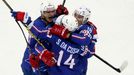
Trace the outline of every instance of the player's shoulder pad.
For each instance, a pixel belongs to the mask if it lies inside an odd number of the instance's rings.
[[[92,26],[93,28],[97,29],[97,27],[90,21],[88,21],[87,24]]]

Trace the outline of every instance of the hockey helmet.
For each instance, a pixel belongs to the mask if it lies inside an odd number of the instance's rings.
[[[42,14],[44,11],[51,11],[56,10],[56,9],[53,3],[49,1],[43,1],[45,2],[41,3],[40,10]]]
[[[70,15],[62,15],[57,18],[55,23],[59,25],[62,25],[66,27],[64,28],[66,28],[70,31],[75,31],[78,27],[78,22],[74,16]]]
[[[83,21],[82,19],[83,22],[81,23],[85,23],[89,20],[91,13],[90,9],[84,6],[80,6],[79,8],[75,9],[74,13],[74,17],[76,14],[79,15],[83,16]]]

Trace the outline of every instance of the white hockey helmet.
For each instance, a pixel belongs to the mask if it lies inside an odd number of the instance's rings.
[[[74,15],[77,14],[83,16],[83,23],[85,23],[89,20],[91,13],[90,9],[84,6],[80,6],[79,8],[75,9],[74,14]]]
[[[55,6],[52,2],[48,1],[43,1],[45,2],[41,3],[40,10],[42,14],[43,12],[44,11],[51,11],[56,10]]]
[[[74,16],[70,15],[62,15],[57,18],[55,23],[59,25],[62,25],[66,27],[64,28],[66,28],[70,31],[75,31],[78,27],[78,22]]]

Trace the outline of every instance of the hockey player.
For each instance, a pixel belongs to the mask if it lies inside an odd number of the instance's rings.
[[[89,51],[92,56],[95,52],[95,43],[96,43],[98,38],[97,33],[97,29],[95,25],[91,22],[89,20],[91,13],[90,9],[84,6],[82,6],[78,8],[74,11],[74,15],[76,19],[77,19],[80,26],[79,26],[78,30],[74,31],[77,33],[82,34],[84,34],[81,36],[86,37],[86,36],[92,40],[89,41],[92,41],[88,44],[83,42],[84,43],[80,43],[83,44],[87,45]],[[88,63],[87,61],[84,63],[87,63],[87,65],[81,67],[85,67],[85,69],[83,73],[83,75],[86,75]],[[73,41],[77,43],[78,43],[77,40],[71,40]],[[79,38],[78,40],[80,40]],[[89,57],[91,57],[90,55]],[[72,36],[73,38],[73,35]]]
[[[44,31],[41,35],[39,35],[41,40],[46,40],[50,42],[52,48],[51,49],[52,52],[54,52],[54,56],[57,61],[57,65],[47,68],[49,70],[47,70],[49,75],[56,75],[54,74],[59,75],[81,75],[83,74],[83,70],[85,70],[85,68],[81,66],[87,64],[82,64],[81,61],[84,56],[85,58],[86,54],[87,48],[78,44],[72,43],[74,42],[69,42],[69,41],[58,37],[54,35],[51,35],[51,33],[49,33],[49,28],[45,30]],[[68,27],[65,28],[61,26],[56,24],[53,26],[52,27],[53,28],[58,32],[57,27],[64,30],[65,31],[60,34],[64,33],[61,35],[65,37],[69,35],[64,34],[70,32],[75,31],[78,26],[78,22],[77,22],[76,18],[72,17],[74,16],[65,15],[67,16],[63,15],[61,16],[60,17],[60,21],[64,26],[68,26]],[[45,57],[47,56],[43,52],[47,50],[42,47],[43,46],[37,45],[36,47],[36,51],[37,55],[39,52],[40,58]],[[51,29],[51,28],[50,26],[50,31]],[[57,18],[59,19],[59,17]],[[67,25],[71,25],[69,26]],[[81,58],[79,58],[80,56]],[[82,65],[80,65],[81,63]],[[90,41],[89,42],[90,44]]]
[[[41,4],[41,8],[40,13],[41,11],[41,16],[39,17],[31,24],[31,19],[27,14],[28,13],[22,12],[18,12],[20,11],[14,12],[16,11],[11,12],[13,17],[18,21],[21,21],[25,23],[26,24],[30,24],[32,25],[32,24],[35,26],[31,27],[32,30],[38,32],[33,35],[37,35],[43,32],[43,29],[50,25],[51,25],[55,24],[53,22],[54,16],[57,16],[63,14],[68,14],[68,12],[66,8],[61,5],[60,4],[56,10],[55,7],[51,2],[43,1],[45,2]],[[25,51],[21,66],[22,70],[24,74],[25,75],[33,75],[34,73],[33,74],[33,69],[37,69],[40,66],[39,63],[40,60],[36,57],[39,57],[33,54],[35,53],[30,54],[32,53],[29,53],[29,48],[27,47]],[[36,40],[31,36],[30,38],[29,36],[29,45],[32,50],[33,53],[35,49],[35,45],[37,45],[38,44]],[[48,51],[44,52],[46,53],[46,55],[50,56],[51,59],[52,53]],[[43,44],[46,45],[47,48],[50,49],[50,47],[48,43]],[[49,58],[44,58],[48,61]],[[50,64],[48,63],[47,63],[48,65]],[[46,74],[41,74],[44,75]],[[30,55],[30,59],[29,57]],[[44,71],[43,73],[45,73]]]
[[[89,19],[91,12],[88,8],[81,6],[83,7],[80,7],[74,11],[74,15],[76,19],[77,19],[79,24],[79,28],[75,31],[71,33],[69,32],[61,35],[61,33],[65,32],[64,31],[64,27],[62,30],[61,28],[57,26],[56,28],[52,27],[50,31],[51,31],[51,33],[59,36],[63,38],[69,39],[73,42],[80,45],[84,45],[88,48],[88,52],[90,52],[90,55],[86,57],[89,57],[91,57],[95,52],[95,44],[97,41],[97,33],[95,25],[89,21]],[[85,66],[85,70],[83,71],[83,75],[86,75],[87,69],[87,65],[82,65],[80,66],[84,68]],[[87,60],[85,57],[85,60],[84,61],[84,57],[80,57],[78,58],[82,58],[83,62],[82,60],[81,63],[88,64],[87,61]],[[68,28],[68,26],[65,26],[65,28]],[[67,35],[68,36],[63,36],[63,35]],[[60,21],[59,22],[60,24]],[[92,42],[89,42],[90,41]]]

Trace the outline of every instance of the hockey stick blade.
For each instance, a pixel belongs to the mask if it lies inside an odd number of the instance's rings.
[[[120,67],[121,68],[119,68],[121,72],[127,67],[128,63],[128,61],[124,61]]]
[[[127,61],[124,61],[120,67],[119,68],[115,68],[116,71],[120,73],[127,67],[128,63]]]
[[[124,61],[122,65],[118,68],[116,68],[116,67],[112,65],[108,62],[96,54],[94,54],[94,56],[101,60],[103,62],[110,67],[116,71],[120,73],[127,67],[128,63],[127,61]]]

